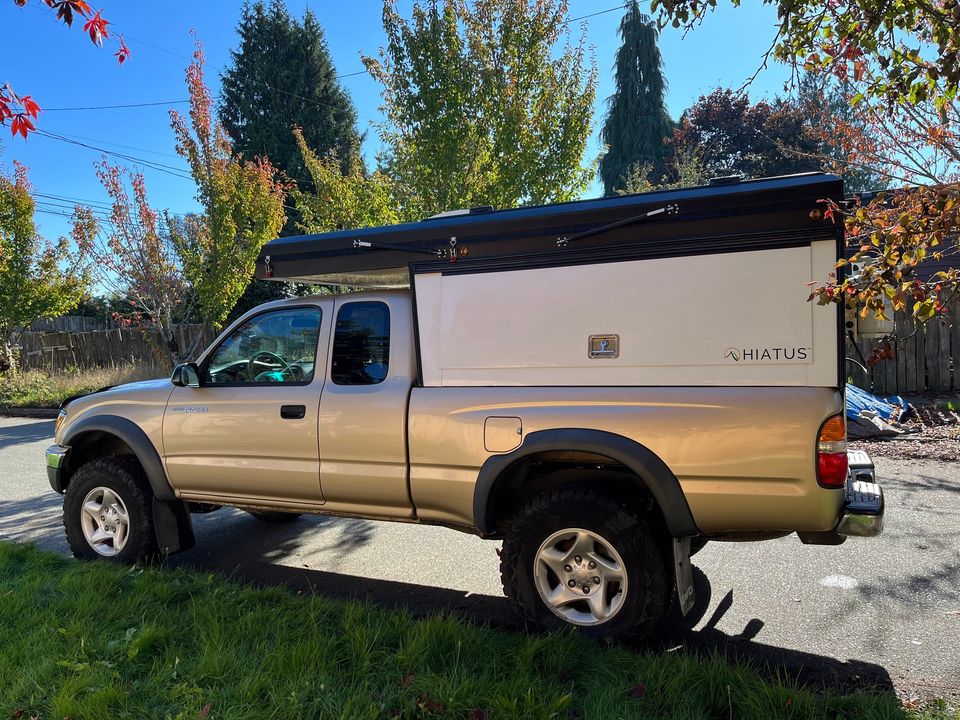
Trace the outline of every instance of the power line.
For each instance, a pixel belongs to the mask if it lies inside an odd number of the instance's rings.
[[[65,107],[42,108],[42,112],[73,111],[95,110],[116,109],[147,107],[163,105],[180,104],[189,102],[188,98],[177,100],[151,102],[93,106]]]
[[[145,167],[183,179],[192,181],[192,177],[186,169],[179,168],[154,161],[115,151],[76,140],[39,128],[34,132],[39,136],[75,145],[100,152],[105,154],[139,164]]]
[[[93,106],[43,108],[43,112],[74,111],[105,110],[136,108],[188,103],[190,99],[180,99],[176,100]],[[566,20],[560,25],[567,25],[580,21],[617,11],[628,7],[628,2],[605,9]],[[338,109],[334,106],[324,103],[278,88],[273,88],[266,84],[269,90],[282,93],[313,104],[318,106]],[[192,58],[131,37],[125,36],[131,41],[173,56],[192,61]],[[366,69],[335,75],[334,79],[343,79],[368,74]],[[218,99],[223,96],[217,94]]]

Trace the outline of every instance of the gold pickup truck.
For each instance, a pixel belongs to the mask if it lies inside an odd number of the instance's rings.
[[[64,496],[65,531],[75,556],[137,562],[193,546],[191,512],[236,506],[270,522],[315,513],[447,526],[503,541],[501,568],[505,592],[525,619],[539,628],[571,624],[596,635],[644,634],[656,627],[675,604],[686,613],[693,601],[689,555],[709,540],[761,540],[796,533],[801,542],[828,545],[881,532],[884,507],[868,456],[846,452],[839,310],[807,303],[808,286],[832,272],[842,239],[840,229],[823,217],[823,200],[843,196],[840,180],[828,175],[810,174],[498,212],[483,208],[398,226],[280,239],[265,246],[256,271],[264,278],[367,287],[366,291],[283,300],[258,307],[234,322],[196,361],[177,366],[171,378],[110,388],[65,402],[46,458],[50,484]]]

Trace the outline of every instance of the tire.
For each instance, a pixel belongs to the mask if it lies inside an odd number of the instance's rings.
[[[93,460],[83,465],[71,477],[64,496],[64,524],[68,543],[75,558],[90,560],[104,559],[125,564],[151,561],[157,557],[158,551],[152,516],[152,491],[138,461],[133,456],[115,456]],[[101,513],[95,512],[98,503]]]
[[[697,536],[692,539],[689,553],[690,557],[692,557],[702,550],[708,543],[709,541],[705,538],[701,536]]]
[[[550,630],[572,625],[585,635],[605,639],[650,636],[668,613],[673,583],[668,574],[664,548],[659,542],[649,517],[598,490],[580,486],[568,486],[546,492],[529,502],[518,512],[506,534],[501,555],[501,577],[505,593],[523,621],[537,629]],[[559,597],[556,611],[545,599],[551,592]],[[576,584],[567,591],[571,579]]]
[[[292,513],[276,511],[262,511],[246,510],[250,515],[261,521],[269,523],[280,524],[291,523],[298,519],[302,513]]]

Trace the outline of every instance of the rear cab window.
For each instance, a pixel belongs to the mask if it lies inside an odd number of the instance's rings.
[[[386,304],[379,301],[359,301],[345,304],[338,311],[334,333],[331,368],[331,379],[334,384],[350,386],[379,384],[385,380],[389,372],[390,312]]]

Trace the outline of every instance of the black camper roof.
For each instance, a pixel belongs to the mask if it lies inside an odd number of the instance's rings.
[[[816,236],[839,236],[839,227],[823,217],[824,201],[843,199],[842,179],[822,172],[749,180],[729,178],[703,186],[495,211],[487,208],[444,214],[413,223],[280,238],[266,244],[257,259],[257,278],[378,287],[407,285],[411,266],[416,272],[440,269],[461,271],[605,261],[641,256],[697,254],[806,243]]]

